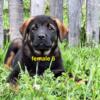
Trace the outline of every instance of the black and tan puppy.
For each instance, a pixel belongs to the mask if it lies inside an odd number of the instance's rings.
[[[24,22],[20,29],[20,31],[23,37],[23,39],[22,43],[18,41],[19,44],[23,44],[15,46],[16,49],[16,52],[14,48],[12,50],[11,47],[13,47],[14,47],[14,43],[12,43],[12,46],[11,45],[8,51],[10,51],[6,54],[9,56],[6,56],[5,63],[8,67],[9,66],[7,62],[8,60],[12,66],[12,70],[8,78],[8,82],[15,84],[19,76],[20,70],[20,68],[18,62],[20,62],[22,69],[25,70],[25,66],[28,71],[30,76],[36,75],[36,65],[38,61],[38,71],[37,73],[40,75],[42,75],[44,71],[48,68],[52,59],[52,57],[54,58],[51,65],[51,71],[55,74],[53,75],[57,76],[61,75],[62,72],[64,72],[64,68],[63,68],[61,56],[60,51],[58,47],[58,39],[61,41],[66,34],[67,36],[68,31],[66,27],[56,18],[54,18],[47,16],[41,15],[39,16],[33,17],[29,19]],[[11,53],[12,51],[13,55],[12,57]],[[8,59],[11,58],[13,59]]]

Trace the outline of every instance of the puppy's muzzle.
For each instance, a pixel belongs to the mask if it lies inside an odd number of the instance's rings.
[[[38,35],[35,39],[35,41],[33,41],[33,48],[34,46],[36,50],[43,50],[41,51],[49,50],[50,49],[52,45],[51,41],[46,35],[46,34],[41,33],[39,34]]]

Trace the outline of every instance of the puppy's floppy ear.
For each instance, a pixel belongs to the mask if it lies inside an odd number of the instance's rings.
[[[26,32],[27,34],[27,29],[31,21],[35,19],[35,17],[32,17],[30,18],[25,21],[24,21],[19,30],[20,30],[22,36],[25,37]]]
[[[62,41],[65,37],[68,38],[68,34],[69,32],[68,28],[57,18],[53,17],[52,19],[55,21],[58,27],[59,31],[59,39]]]

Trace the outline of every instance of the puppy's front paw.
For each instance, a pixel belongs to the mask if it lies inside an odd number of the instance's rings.
[[[9,83],[10,89],[16,93],[20,92],[19,91],[19,86],[16,82],[16,84]]]

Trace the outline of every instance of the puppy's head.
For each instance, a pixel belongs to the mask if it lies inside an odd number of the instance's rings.
[[[42,15],[38,16],[36,16],[29,19],[25,21],[22,25],[20,29],[20,31],[25,40],[27,39],[29,40],[31,45],[33,49],[36,53],[42,53],[40,52],[44,53],[47,52],[48,54],[51,50],[51,48],[55,46],[56,44],[57,46],[57,42],[59,38],[61,41],[64,37],[65,36],[68,34],[68,31],[66,27],[56,18]]]

